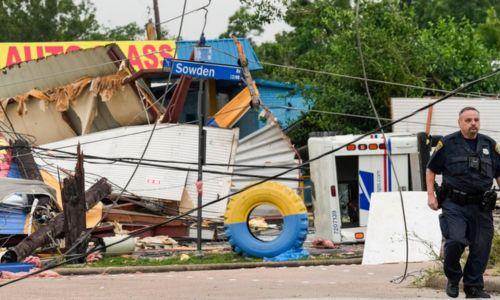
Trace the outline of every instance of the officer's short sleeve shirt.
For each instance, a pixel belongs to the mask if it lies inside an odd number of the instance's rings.
[[[496,143],[495,147],[495,151],[493,151],[493,158],[495,162],[495,171],[494,173],[496,178],[500,177],[500,144],[498,143]]]
[[[437,174],[441,174],[443,172],[445,163],[444,147],[445,147],[442,141],[439,141],[428,163],[427,168],[428,168],[432,171]]]

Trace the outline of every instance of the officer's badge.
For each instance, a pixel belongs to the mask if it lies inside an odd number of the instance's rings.
[[[483,154],[485,155],[489,155],[490,153],[488,149],[489,148],[483,148]]]
[[[444,145],[443,144],[441,140],[439,140],[435,148],[435,152],[439,151]],[[500,151],[500,146],[499,149]]]
[[[495,150],[499,155],[500,153],[500,144],[497,143],[495,146]]]

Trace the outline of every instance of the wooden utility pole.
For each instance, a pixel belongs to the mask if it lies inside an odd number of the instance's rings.
[[[149,20],[145,27],[146,29],[146,34],[147,40],[155,40],[157,39],[156,32],[156,27],[152,20],[150,18]]]
[[[239,60],[247,86],[250,92],[251,98],[251,108],[258,108],[262,102],[251,75],[248,61],[245,54],[243,47],[240,42],[236,36],[232,35],[233,40],[236,46],[238,53]]]
[[[16,140],[13,145],[13,156],[16,158],[22,178],[26,179],[43,181],[41,174],[34,159],[28,142],[24,140]]]
[[[77,164],[75,170],[75,175],[64,179],[63,181],[62,198],[65,220],[64,224],[65,238],[65,249],[72,249],[66,254],[71,255],[81,255],[86,252],[88,241],[80,241],[80,237],[85,233],[86,227],[86,211],[85,188],[83,162],[83,156],[80,149],[80,145],[77,146]],[[83,263],[86,257],[83,257],[79,260],[74,260],[75,263]],[[79,243],[78,245],[74,247],[74,243]]]
[[[155,18],[156,36],[158,40],[161,40],[162,38],[161,27],[160,20],[159,9],[158,0],[153,0],[154,12]]]

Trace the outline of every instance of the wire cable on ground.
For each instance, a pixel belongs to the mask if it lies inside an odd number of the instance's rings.
[[[392,155],[385,132],[374,102],[371,95],[368,83],[365,64],[364,57],[362,49],[362,44],[360,35],[359,20],[360,20],[359,13],[359,4],[360,0],[357,0],[356,3],[355,16],[356,38],[356,42],[361,64],[364,81],[363,81],[366,92],[372,109],[383,137],[384,144],[388,159],[391,164],[391,168],[388,172],[394,172],[394,176],[397,184],[400,200],[401,205],[404,228],[405,240],[405,267],[403,275],[397,280],[391,280],[391,282],[396,283],[401,283],[407,278],[408,263],[409,251],[408,230],[407,226],[404,202],[401,185],[399,179],[395,164],[392,159]],[[389,187],[390,191],[393,188]]]
[[[271,180],[273,178],[269,178],[252,184],[238,191],[217,199],[211,201],[177,216],[169,219],[161,223],[150,226],[131,232],[129,236],[108,245],[95,248],[84,253],[84,254],[59,262],[50,263],[46,266],[34,272],[1,284],[0,283],[0,288],[25,279],[44,271],[49,270],[87,256],[92,253],[103,250],[107,248],[125,241],[148,230],[150,230],[167,224],[192,213],[205,207],[227,199],[235,195],[243,192],[255,186]],[[356,142],[372,134],[374,134],[395,124],[409,118],[426,109],[451,97],[461,91],[489,78],[496,76],[500,73],[500,69],[492,72],[472,81],[465,83],[434,102],[420,108],[407,115],[386,124],[381,127],[365,133],[342,145],[326,152],[313,158],[308,161],[304,162],[298,166],[274,175],[278,177],[309,164],[326,156],[336,152],[351,144]]]

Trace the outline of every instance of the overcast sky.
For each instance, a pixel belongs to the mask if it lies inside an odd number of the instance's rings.
[[[154,20],[153,5],[153,0],[92,0],[96,7],[97,11],[97,18],[100,23],[106,26],[111,27],[122,25],[132,22],[136,22],[142,27],[150,18]],[[226,30],[229,17],[236,12],[240,5],[239,0],[212,0],[208,13],[205,34],[208,39],[217,38],[220,34]],[[186,40],[196,40],[200,36],[203,24],[204,12],[200,11],[185,16],[182,32],[182,37]],[[160,19],[164,21],[182,14],[184,0],[159,0],[160,14]],[[265,31],[261,37],[252,37],[257,42],[268,41],[273,40],[276,33],[283,30],[288,27],[282,22],[266,26]],[[208,3],[208,0],[188,0],[186,12],[203,6]],[[171,35],[177,35],[180,23],[180,19],[170,22],[164,25],[168,30]]]

